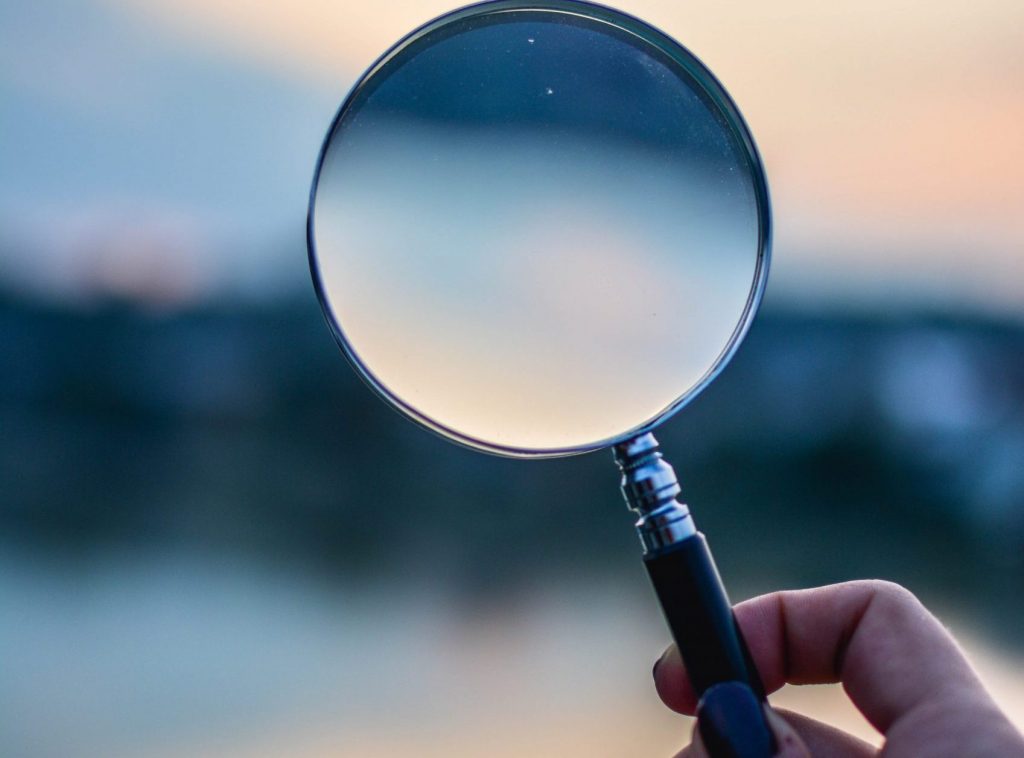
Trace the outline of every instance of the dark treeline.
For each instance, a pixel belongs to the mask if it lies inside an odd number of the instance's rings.
[[[367,579],[439,575],[478,596],[559,573],[638,571],[630,519],[617,492],[617,473],[607,452],[557,461],[508,461],[458,448],[400,419],[364,387],[336,350],[311,296],[270,305],[235,305],[156,315],[116,302],[79,309],[54,308],[7,297],[0,304],[0,527],[8,539],[58,555],[165,544],[238,551],[295,564],[334,577]],[[785,312],[768,304],[734,362],[710,389],[658,433],[702,528],[712,535],[723,571],[735,586],[751,591],[787,584],[809,584],[859,576],[884,576],[994,607],[1024,580],[1024,327],[977,318],[821,316]],[[1011,608],[1000,617],[1022,633],[1024,622]]]

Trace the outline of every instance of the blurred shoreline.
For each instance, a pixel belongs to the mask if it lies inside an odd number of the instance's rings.
[[[85,308],[55,307],[8,296],[0,299],[0,429],[0,524],[8,537],[58,560],[120,549],[167,547],[213,549],[295,566],[337,581],[396,580],[426,570],[437,581],[485,598],[495,586],[512,589],[539,573],[585,571],[614,576],[636,560],[629,516],[620,503],[615,469],[603,454],[545,462],[507,461],[460,449],[399,419],[363,386],[336,350],[312,297],[154,313],[117,300]],[[658,431],[703,529],[712,536],[727,580],[752,590],[880,575],[904,582],[924,595],[951,599],[991,616],[1014,644],[1024,639],[1024,612],[1005,601],[1024,579],[1024,409],[1024,325],[988,318],[929,314],[871,315],[810,314],[777,308],[769,301],[734,363],[699,399]],[[552,516],[579,524],[568,543],[545,527]]]

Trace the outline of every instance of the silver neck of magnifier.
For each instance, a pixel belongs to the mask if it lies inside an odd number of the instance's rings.
[[[652,433],[646,433],[613,447],[615,459],[622,472],[621,488],[628,506],[640,515],[635,525],[646,554],[658,553],[695,535],[696,528],[687,506],[676,499],[681,490],[673,468],[663,458],[657,441]]]

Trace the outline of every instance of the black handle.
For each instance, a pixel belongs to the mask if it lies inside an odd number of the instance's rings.
[[[680,652],[698,699],[712,685],[730,681],[744,682],[764,701],[764,688],[737,623],[730,603],[703,534],[698,533],[662,551],[645,556],[644,561],[674,639]]]

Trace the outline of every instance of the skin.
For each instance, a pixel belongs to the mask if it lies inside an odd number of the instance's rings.
[[[735,613],[769,694],[785,684],[816,684],[841,682],[850,699],[885,739],[880,751],[862,741],[815,720],[782,711],[769,711],[769,722],[781,747],[779,756],[887,756],[893,758],[1001,756],[1024,756],[1024,739],[992,700],[951,635],[908,590],[887,581],[859,581],[806,590],[779,592],[755,598],[736,606]],[[656,689],[667,706],[683,714],[694,715],[697,703],[678,652],[672,645],[661,658],[655,672]],[[707,756],[696,728],[694,740],[679,756]]]

